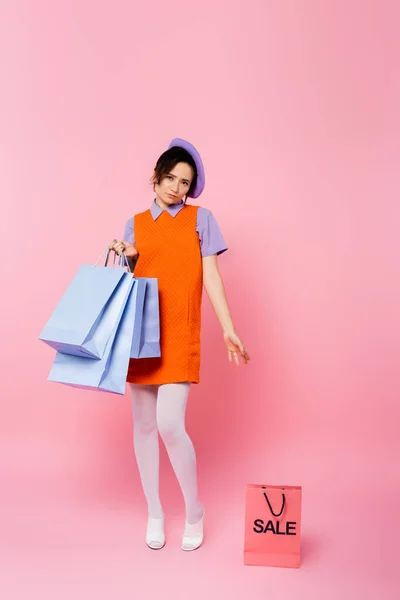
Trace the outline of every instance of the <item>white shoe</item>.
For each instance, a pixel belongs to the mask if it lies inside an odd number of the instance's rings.
[[[205,510],[203,510],[203,515],[201,519],[196,524],[191,524],[186,521],[183,535],[181,549],[185,551],[192,551],[198,549],[201,545],[203,541],[204,535],[204,520]]]
[[[150,517],[149,515],[148,519],[146,535],[146,543],[149,548],[157,550],[163,548],[166,542],[164,530],[164,517],[158,518]]]

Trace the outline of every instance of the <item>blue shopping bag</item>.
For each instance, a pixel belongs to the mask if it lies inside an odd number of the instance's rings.
[[[159,303],[158,278],[141,278],[137,281],[141,280],[146,282],[143,308],[142,323],[141,327],[135,325],[133,336],[131,352],[131,358],[149,358],[160,357],[160,326]]]
[[[124,266],[107,267],[109,253],[108,251],[105,266],[91,265],[85,264],[81,266],[59,302],[40,335],[39,339],[60,352],[80,356],[84,356],[98,359],[102,357],[116,321],[126,300],[127,287],[122,284],[126,273]]]
[[[108,341],[102,359],[89,361],[87,357],[65,354],[58,352],[47,380],[86,389],[95,389],[124,395],[134,328],[138,323],[141,327],[141,318],[136,318],[137,308],[140,314],[140,302],[144,297],[144,289],[145,283],[133,278],[131,274],[125,272],[122,285],[127,286],[128,292],[125,304],[118,319],[115,323],[112,333]]]

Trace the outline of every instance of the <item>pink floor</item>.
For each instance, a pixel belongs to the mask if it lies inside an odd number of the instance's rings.
[[[203,502],[207,507],[206,537],[203,547],[192,553],[183,553],[179,547],[183,524],[183,507],[180,493],[163,449],[161,487],[167,519],[167,545],[162,551],[152,551],[144,545],[145,508],[135,463],[130,447],[129,402],[114,405],[113,399],[102,404],[101,413],[94,403],[80,409],[81,421],[72,416],[60,423],[59,435],[16,439],[16,432],[11,436],[4,435],[1,450],[2,508],[0,523],[0,596],[7,600],[26,598],[56,599],[85,598],[203,599],[208,597],[247,599],[346,599],[397,600],[400,596],[398,530],[399,495],[396,491],[395,475],[398,470],[398,461],[381,447],[352,446],[349,438],[344,437],[340,445],[332,437],[300,432],[284,444],[266,427],[271,443],[263,439],[263,425],[255,426],[253,441],[241,447],[227,437],[219,448],[215,433],[210,432],[210,438],[195,434]],[[303,485],[302,565],[299,570],[243,566],[244,489],[247,482],[260,482],[260,472],[265,472],[265,483]],[[92,419],[85,443],[76,443],[87,427],[86,419]],[[189,425],[197,411],[193,409],[189,419]]]

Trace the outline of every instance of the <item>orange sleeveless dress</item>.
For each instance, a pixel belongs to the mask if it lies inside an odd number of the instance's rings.
[[[154,221],[150,209],[134,217],[135,242],[139,255],[135,270],[135,277],[143,277],[158,278],[160,311],[160,336],[161,358],[130,359],[127,379],[128,383],[147,384],[162,384],[182,382],[199,383],[201,310],[203,282],[202,261],[199,236],[196,230],[198,206],[186,205],[173,217],[166,210]]]

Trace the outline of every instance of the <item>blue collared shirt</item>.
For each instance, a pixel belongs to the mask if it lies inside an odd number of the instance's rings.
[[[196,230],[199,236],[200,247],[202,257],[210,256],[214,254],[220,255],[228,249],[218,225],[211,211],[202,207],[198,207]],[[123,239],[135,245],[134,224],[134,217],[131,217],[126,224]],[[169,206],[165,209],[173,218],[184,208],[185,204],[183,200],[179,202]],[[162,213],[164,209],[160,208],[154,200],[150,209],[153,219],[156,220]]]

